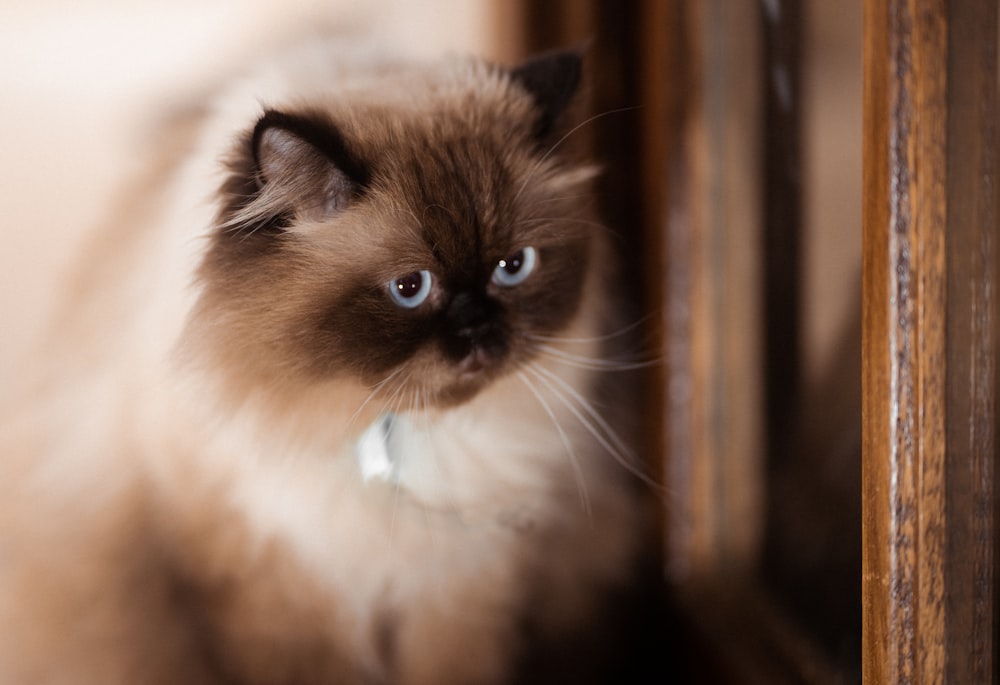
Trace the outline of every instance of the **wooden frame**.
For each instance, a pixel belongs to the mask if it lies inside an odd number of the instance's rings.
[[[787,609],[797,540],[781,540],[780,479],[791,476],[793,488],[808,481],[813,441],[788,429],[803,398],[799,360],[802,208],[799,87],[803,6],[799,0],[770,0],[761,4],[644,0],[624,4],[605,0],[524,1],[519,12],[523,52],[587,42],[590,48],[592,112],[617,112],[596,121],[590,133],[593,149],[612,168],[603,188],[606,216],[622,236],[623,258],[643,271],[629,286],[641,311],[651,315],[650,333],[665,363],[648,381],[646,451],[657,458],[670,498],[663,517],[665,574],[703,657],[695,671],[711,663],[711,674],[694,682],[836,682],[988,684],[1000,680],[998,440],[998,204],[997,1],[864,0],[862,398],[863,460],[853,490],[838,500],[822,487],[807,492],[833,513],[803,521],[800,528],[851,526],[845,540],[861,555],[819,556],[827,577],[806,579],[805,594],[829,589],[859,622],[860,667],[834,659],[816,627]],[[831,579],[847,575],[850,581],[829,587]]]
[[[606,217],[622,237],[623,257],[643,277],[630,284],[632,296],[651,323],[648,332],[664,363],[647,385],[646,454],[657,455],[668,495],[664,519],[665,576],[679,603],[685,633],[710,660],[690,665],[697,682],[838,682],[844,680],[814,640],[788,614],[758,576],[765,535],[769,443],[781,444],[780,415],[795,406],[799,367],[794,362],[798,334],[796,289],[800,232],[797,44],[800,25],[798,3],[780,3],[777,17],[752,4],[646,0],[625,4],[603,1],[557,0],[523,5],[524,53],[567,45],[588,44],[592,113],[612,112],[591,125],[592,148],[609,167],[601,192]],[[767,77],[780,64],[781,80]]]
[[[918,682],[995,683],[997,678],[996,506],[997,198],[997,2],[891,2],[880,0],[866,4],[865,26],[864,325],[864,676],[867,682],[904,683]]]

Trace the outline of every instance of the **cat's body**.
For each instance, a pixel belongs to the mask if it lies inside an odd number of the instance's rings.
[[[0,426],[0,683],[504,683],[517,676],[532,643],[560,642],[594,620],[605,590],[629,580],[642,527],[635,495],[622,464],[625,450],[592,408],[614,312],[608,289],[604,238],[584,208],[589,169],[563,161],[557,119],[577,83],[578,58],[559,54],[510,72],[472,59],[417,66],[389,63],[319,43],[233,86],[198,127],[190,152],[156,195],[99,240],[56,328],[45,378],[16,395]]]

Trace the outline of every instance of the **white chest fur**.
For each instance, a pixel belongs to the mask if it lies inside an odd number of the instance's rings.
[[[425,417],[395,416],[390,425],[383,416],[336,455],[248,454],[229,460],[225,475],[232,504],[246,517],[257,545],[280,539],[309,576],[321,585],[340,616],[350,652],[375,673],[385,666],[374,636],[387,615],[395,622],[394,671],[407,674],[401,683],[490,682],[504,671],[529,598],[540,592],[546,598],[529,609],[551,627],[576,620],[586,608],[586,595],[594,581],[611,580],[627,566],[631,508],[617,478],[607,478],[611,458],[566,416],[563,432],[552,430],[552,418],[530,395],[512,393],[522,381],[514,377],[497,383],[498,396],[479,398],[460,410]],[[584,509],[579,488],[585,488],[590,511]]]

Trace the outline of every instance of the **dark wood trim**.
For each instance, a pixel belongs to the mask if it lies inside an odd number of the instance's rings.
[[[997,600],[994,559],[997,543],[994,484],[997,464],[996,407],[997,282],[996,273],[998,235],[997,122],[997,3],[983,0],[950,3],[948,18],[946,208],[947,293],[946,298],[947,330],[946,491],[947,538],[945,552],[946,644],[946,682],[980,684],[997,682],[997,650],[995,612]]]
[[[996,2],[942,3],[878,0],[865,4],[863,415],[864,450],[863,667],[865,682],[907,683],[926,682],[993,683],[995,678],[995,582],[992,570],[996,532],[994,506],[995,443],[996,201]]]
[[[697,682],[848,682],[805,628],[787,614],[775,595],[756,579],[762,546],[768,464],[765,442],[769,424],[773,443],[783,434],[776,426],[790,422],[798,386],[799,278],[801,215],[801,160],[799,92],[801,1],[765,3],[778,13],[768,23],[759,4],[693,2],[689,0],[642,0],[624,4],[607,0],[523,1],[524,53],[587,43],[591,113],[617,112],[592,123],[590,144],[607,169],[600,189],[606,218],[621,238],[624,258],[637,278],[628,287],[648,323],[650,346],[664,361],[647,379],[646,454],[659,461],[669,501],[663,502],[665,578],[674,589],[693,640],[707,657],[692,665]]]
[[[761,92],[763,96],[763,139],[762,154],[764,318],[767,322],[764,340],[764,361],[766,422],[765,445],[771,462],[796,456],[788,454],[791,432],[788,427],[797,419],[801,387],[801,339],[803,207],[803,143],[802,139],[803,99],[801,94],[803,17],[801,0],[775,0],[760,3],[762,38]]]
[[[729,655],[726,682],[748,682],[765,671],[773,682],[819,682],[840,677],[828,667],[809,672],[810,639],[793,648],[800,632],[753,576],[761,542],[754,519],[774,492],[775,465],[794,463],[803,442],[784,443],[800,397],[799,321],[802,144],[795,98],[802,50],[800,0],[763,3],[765,19],[757,32],[744,17],[736,34],[728,29],[738,4],[643,0],[623,5],[603,0],[524,1],[524,18],[530,50],[592,40],[593,68],[599,70],[592,102],[604,111],[623,106],[639,108],[593,128],[592,142],[612,170],[604,190],[611,224],[621,230],[625,258],[645,274],[629,286],[653,324],[648,332],[665,365],[649,376],[647,448],[660,456],[670,501],[664,514],[667,577],[675,584],[693,630],[703,636],[707,655]],[[864,5],[862,404],[862,648],[864,681],[873,683],[997,683],[998,674],[998,440],[998,290],[997,1],[869,0]],[[747,309],[758,317],[738,349],[723,344]],[[746,36],[763,42],[762,62],[746,58]],[[756,172],[746,173],[747,150],[761,153]],[[751,251],[734,261],[735,248],[756,237]],[[754,220],[726,212],[737,205]],[[777,8],[783,22],[765,20]]]

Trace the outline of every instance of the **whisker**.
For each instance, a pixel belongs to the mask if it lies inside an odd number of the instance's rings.
[[[532,165],[526,176],[524,181],[514,196],[512,203],[516,203],[537,172],[555,151],[571,136],[583,127],[588,125],[601,118],[614,114],[635,110],[638,107],[625,107],[596,114],[579,123],[566,133],[548,149],[542,157]]]
[[[393,482],[394,488],[394,498],[392,515],[390,521],[390,540],[394,539],[397,512],[399,507],[399,502],[402,485],[399,476],[403,467],[402,461],[407,455],[405,450],[401,453],[393,455],[394,458],[398,459],[398,463],[393,464],[393,468],[397,475]],[[416,402],[416,396],[420,388],[410,388],[408,402],[408,415],[413,415]],[[403,404],[404,394],[401,392],[393,413],[399,414]]]
[[[568,383],[553,372],[537,365],[536,370],[564,390],[600,427],[613,442],[623,455],[628,456],[631,462],[637,462],[638,458],[619,436],[616,432],[594,407],[590,401]]]
[[[542,342],[565,343],[583,343],[600,342],[609,340],[626,335],[631,333],[643,325],[649,320],[651,315],[646,315],[628,325],[616,330],[602,335],[594,336],[575,337],[559,336],[549,336],[541,334],[527,333],[522,333],[522,336],[528,339]]]
[[[440,463],[437,435],[433,429],[431,416],[426,410],[422,410],[414,420],[422,423],[422,430],[430,445],[430,465],[435,471],[442,486],[443,504],[441,508],[436,510],[439,512],[443,511],[454,515],[456,521],[464,527],[466,523],[462,515],[462,511],[455,499],[455,494],[452,489],[448,487],[454,480],[452,474]],[[429,532],[433,534],[430,517],[430,507],[424,506],[425,519]],[[420,401],[425,402],[422,389],[417,387],[416,391],[420,396]]]
[[[383,388],[402,372],[403,367],[399,367],[373,386],[368,396],[349,419],[347,425],[348,428],[352,427],[365,408],[378,394]],[[393,394],[400,391],[406,382],[399,384]]]
[[[594,220],[575,217],[531,217],[518,220],[510,224],[511,228],[522,228],[539,224],[549,224],[553,225],[562,224],[578,224],[593,227],[602,230],[607,230],[607,226],[604,223]]]
[[[532,345],[532,349],[540,355],[548,358],[558,363],[562,363],[574,367],[589,370],[614,372],[635,370],[649,368],[658,364],[661,361],[657,359],[641,361],[629,361],[595,358],[572,354],[546,344]]]
[[[585,478],[577,455],[564,429],[549,404],[523,371],[518,369],[517,375],[537,400],[551,420],[558,433],[569,458],[574,475],[581,504],[588,518],[592,518],[592,506]]]
[[[662,486],[657,483],[635,463],[639,461],[636,456],[624,443],[614,430],[582,395],[552,373],[534,364],[529,364],[525,368],[530,372],[557,397],[591,435],[608,453],[612,458],[630,473],[657,492],[662,492]]]

